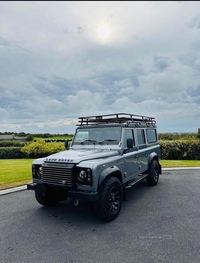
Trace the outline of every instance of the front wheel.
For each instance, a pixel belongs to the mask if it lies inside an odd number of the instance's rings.
[[[123,189],[121,183],[118,178],[114,177],[109,177],[104,181],[100,188],[99,194],[99,198],[96,204],[95,205],[95,210],[98,216],[103,220],[108,222],[114,220],[118,215],[121,209],[123,197]]]
[[[146,179],[148,185],[153,186],[157,185],[159,178],[159,165],[157,161],[155,160],[153,160],[150,165],[149,170],[148,174],[149,172],[149,174],[147,178]]]

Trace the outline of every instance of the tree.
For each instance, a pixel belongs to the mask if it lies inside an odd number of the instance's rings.
[[[30,141],[29,142],[34,140],[34,136],[32,134],[28,134],[27,137],[26,141]]]
[[[200,128],[198,128],[197,138],[199,138],[200,140]]]

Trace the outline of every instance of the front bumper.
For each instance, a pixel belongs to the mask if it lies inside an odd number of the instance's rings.
[[[98,199],[98,192],[90,192],[74,191],[68,191],[68,196],[71,198],[76,199],[80,199],[91,202],[93,201],[97,201]]]
[[[89,202],[93,202],[98,200],[98,192],[86,192],[75,190],[67,190],[68,194],[68,197],[75,199],[79,199],[84,200]],[[26,185],[28,190],[40,191],[45,193],[46,189],[47,188],[43,185],[40,185],[36,183],[31,183]]]
[[[28,184],[27,185],[27,190],[35,190],[43,192],[47,191],[46,190],[45,186],[34,183],[30,183]]]

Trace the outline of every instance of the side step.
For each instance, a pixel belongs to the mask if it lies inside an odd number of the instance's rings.
[[[141,174],[137,176],[134,180],[130,182],[126,185],[125,186],[126,189],[128,189],[132,187],[134,185],[138,183],[144,179],[149,175],[147,174]]]

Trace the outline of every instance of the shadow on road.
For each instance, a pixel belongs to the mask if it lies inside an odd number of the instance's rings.
[[[70,224],[76,224],[80,226],[85,225],[92,224],[92,225],[96,224],[98,225],[105,224],[105,222],[99,219],[96,215],[93,208],[93,204],[85,202],[80,200],[78,207],[73,204],[73,200],[68,200],[61,203],[54,207],[45,207],[41,206],[32,213],[32,217],[37,218],[37,221],[46,221],[46,220],[59,221],[59,225],[60,224],[68,222]],[[146,181],[143,181],[131,188],[126,190],[127,196],[127,201],[124,201],[121,210],[120,215],[124,213],[126,209],[132,208],[136,202],[140,202],[143,197],[148,195],[148,191],[152,191],[154,188],[147,186]]]

